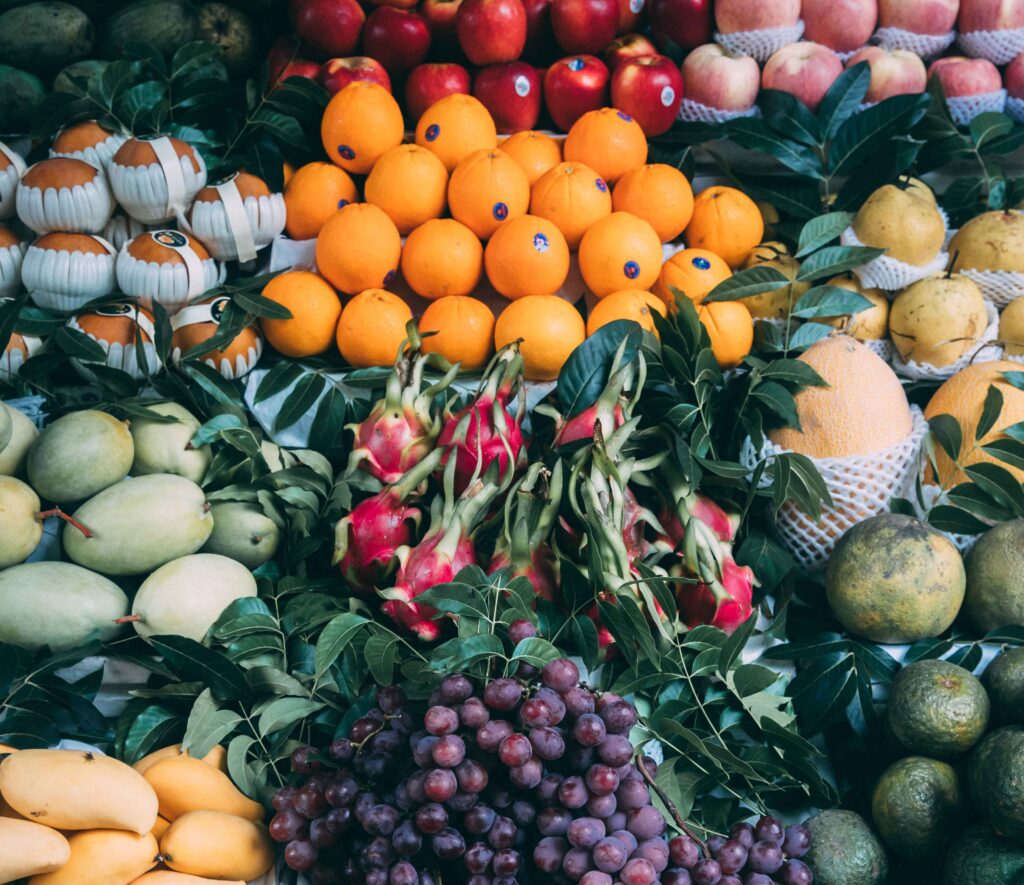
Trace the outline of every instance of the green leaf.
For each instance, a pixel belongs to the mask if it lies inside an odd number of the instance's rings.
[[[89,362],[105,363],[106,353],[98,343],[83,332],[68,326],[63,326],[56,331],[52,337],[52,341],[65,353],[70,357]]]
[[[750,531],[736,550],[735,557],[737,564],[750,566],[760,582],[763,591],[771,593],[794,568],[794,562],[791,555],[781,546],[767,535],[757,531]]]
[[[210,689],[205,689],[194,701],[188,720],[182,745],[193,757],[201,759],[233,731],[242,721],[242,717],[230,710],[222,710],[214,699]]]
[[[240,417],[244,414],[244,407],[236,384],[226,379],[216,370],[200,362],[183,362],[180,369],[197,385],[219,403]]]
[[[252,693],[243,670],[220,652],[208,648],[186,637],[173,635],[150,637],[148,641],[158,653],[162,654],[169,665],[188,679],[205,682],[216,695],[226,700],[251,700]]]
[[[798,328],[790,338],[789,344],[791,350],[799,350],[804,349],[833,333],[836,329],[825,324],[812,322],[806,322]]]
[[[809,365],[797,359],[778,359],[764,366],[760,372],[762,378],[768,378],[796,385],[798,390],[810,386],[828,386],[827,382]]]
[[[302,151],[306,149],[305,137],[301,125],[294,117],[268,107],[264,107],[251,118],[251,125],[263,129],[283,145]]]
[[[736,691],[742,697],[747,697],[763,691],[776,683],[781,676],[778,672],[767,667],[751,664],[743,664],[736,669],[732,677]]]
[[[282,360],[269,370],[260,382],[255,395],[254,402],[258,404],[287,389],[303,375],[304,369],[300,363],[290,360]]]
[[[483,633],[465,638],[457,638],[444,643],[433,650],[430,660],[430,668],[436,672],[448,672],[462,668],[478,659],[501,655],[503,650],[500,638],[491,633]]]
[[[1024,516],[1024,488],[1016,477],[1005,468],[999,465],[981,462],[964,467],[964,471],[974,483],[986,491],[992,498],[1010,508],[1016,516]]]
[[[857,694],[857,677],[854,656],[849,653],[828,656],[821,659],[812,666],[801,669],[790,684],[789,691],[798,714],[802,733],[805,737],[812,736],[823,730],[827,726],[843,719],[847,706]]]
[[[588,670],[593,670],[597,665],[599,658],[599,639],[596,626],[592,620],[585,616],[577,616],[569,623],[569,630],[574,647],[582,659]]]
[[[364,647],[364,657],[371,674],[377,684],[382,685],[389,685],[393,682],[394,670],[398,647],[400,641],[398,637],[391,634],[380,633],[370,636]]]
[[[958,534],[975,535],[987,531],[990,527],[962,509],[946,505],[939,505],[932,508],[928,515],[928,523],[938,530]]]
[[[589,408],[597,399],[607,383],[615,354],[625,339],[625,346],[620,365],[626,365],[635,360],[642,340],[642,330],[638,323],[627,320],[614,320],[599,329],[572,352],[560,371],[557,386],[558,399],[565,417],[572,418]]]
[[[1007,382],[1018,389],[1024,390],[1024,371],[1013,370],[1000,373],[1007,381]]]
[[[265,630],[275,631],[279,630],[279,624],[264,601],[255,597],[245,597],[234,601],[228,605],[210,628],[210,633],[220,639],[227,639]]]
[[[274,426],[275,432],[283,430],[293,425],[308,413],[323,391],[327,383],[325,378],[320,373],[310,373],[297,382],[282,404],[275,417]]]
[[[989,142],[1008,134],[1014,129],[1013,120],[1005,114],[996,112],[986,112],[978,115],[971,120],[969,126],[970,137],[975,146],[979,150]]]
[[[731,139],[744,147],[770,155],[797,174],[816,178],[823,177],[822,161],[812,149],[798,142],[790,140],[778,134],[762,120],[747,117],[735,119],[726,124],[726,129]]]
[[[328,452],[341,444],[344,428],[349,412],[349,402],[342,388],[332,383],[319,403],[309,432],[309,447],[321,452]]]
[[[846,69],[834,82],[818,106],[817,115],[826,138],[831,139],[845,122],[859,111],[869,88],[871,76],[870,67],[865,61]]]
[[[854,218],[854,212],[830,212],[812,219],[801,228],[795,257],[802,258],[838,238],[843,231],[851,224]]]
[[[859,266],[883,254],[886,250],[865,246],[830,246],[822,249],[807,257],[803,262],[797,275],[797,281],[812,281],[828,277],[832,277]]]
[[[192,72],[209,64],[219,57],[221,51],[218,45],[210,42],[202,41],[193,41],[182,46],[175,51],[171,63],[171,76],[175,79],[180,78]]]
[[[930,100],[928,96],[919,94],[893,96],[850,117],[838,129],[829,150],[829,169],[834,176],[848,173],[860,162],[868,159],[872,153],[884,145],[895,136],[909,131],[926,113]]]
[[[535,667],[541,668],[550,661],[560,658],[562,654],[553,644],[539,637],[528,637],[517,644],[510,657],[510,661],[523,660]]]
[[[289,697],[281,697],[269,704],[261,713],[258,721],[257,730],[262,738],[288,728],[299,721],[310,717],[325,707],[324,703],[301,698]]]
[[[703,303],[726,301],[733,301],[778,290],[790,285],[791,281],[775,268],[764,266],[757,266],[738,271],[719,284],[703,299]]]
[[[994,385],[990,385],[987,392],[981,415],[975,430],[975,440],[979,440],[985,437],[994,426],[1002,411],[1004,399],[1001,391]]]
[[[133,764],[150,752],[173,743],[181,733],[183,721],[175,712],[158,704],[148,706],[140,713],[133,718],[125,740],[124,761],[129,764]],[[0,725],[1,732],[4,725]]]
[[[246,669],[246,676],[249,683],[255,693],[261,695],[267,694],[300,697],[309,697],[309,690],[305,688],[299,680],[280,669],[269,666],[259,666]]]
[[[237,414],[222,414],[213,417],[199,428],[190,440],[191,445],[196,449],[217,441],[225,430],[243,427],[242,419]]]
[[[750,393],[751,398],[763,404],[773,413],[782,419],[786,426],[795,426],[799,424],[799,418],[793,395],[781,384],[772,381],[768,381],[752,387]]]
[[[1014,439],[1000,439],[982,446],[982,450],[1012,467],[1024,470],[1024,443]]]
[[[428,605],[440,611],[453,614],[488,619],[492,613],[488,602],[477,588],[469,584],[456,582],[433,586],[417,597],[417,602]]]
[[[238,735],[229,742],[227,753],[227,762],[228,772],[232,780],[241,791],[250,798],[254,799],[258,798],[258,789],[251,770],[247,763],[249,751],[257,742],[255,738],[244,735]]]
[[[149,81],[136,85],[125,91],[121,97],[117,107],[118,115],[127,124],[129,129],[137,129],[143,120],[152,115],[157,106],[167,95],[167,84],[155,81]]]
[[[350,612],[346,612],[335,617],[324,627],[316,644],[315,671],[317,679],[321,678],[333,665],[337,659],[347,646],[364,627],[369,622],[367,618]]]
[[[790,93],[771,89],[762,89],[758,97],[758,101],[763,117],[771,127],[781,134],[811,148],[817,147],[823,140],[822,128],[818,120],[805,104]]]
[[[959,424],[955,418],[949,415],[943,414],[929,419],[929,429],[932,436],[951,460],[956,461],[962,448],[963,443],[962,432]]]
[[[757,616],[756,612],[750,615],[728,638],[722,647],[718,661],[717,667],[719,675],[723,678],[739,657],[750,638],[753,634],[756,626]]]
[[[830,318],[851,315],[872,307],[872,302],[859,293],[837,286],[823,285],[812,288],[801,297],[795,306],[792,316],[805,319]]]
[[[292,319],[292,313],[288,308],[256,292],[239,290],[232,295],[232,301],[250,314],[256,317],[279,320]]]

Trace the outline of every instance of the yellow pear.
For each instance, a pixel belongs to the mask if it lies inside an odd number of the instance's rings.
[[[978,286],[968,278],[958,275],[944,275],[925,279],[913,284],[898,295],[892,305],[890,313],[890,333],[895,347],[904,361],[927,364],[939,368],[953,364],[978,342],[988,323],[984,299]]]
[[[859,210],[851,226],[863,245],[885,249],[888,257],[918,267],[927,265],[935,259],[942,249],[945,237],[945,227],[942,217],[934,204],[894,185],[885,185],[874,192]]]
[[[748,309],[752,317],[768,319],[784,319],[789,313],[791,304],[795,304],[810,287],[810,283],[802,282],[793,282],[788,286],[745,298],[741,301]],[[791,281],[795,280],[801,264],[790,255],[785,245],[778,242],[766,242],[756,247],[750,254],[742,266],[744,270],[755,267],[770,267],[776,269]]]
[[[829,280],[827,285],[855,292],[871,302],[873,306],[851,315],[823,318],[817,318],[815,321],[841,329],[847,334],[860,341],[879,340],[886,338],[888,333],[889,315],[890,305],[880,289],[865,289],[853,274],[846,274]]]
[[[1024,272],[1024,213],[1016,210],[986,212],[976,217],[962,226],[950,243],[949,252],[956,257],[953,267],[954,272],[966,269],[989,271]]]
[[[999,338],[1003,343],[1006,355],[1013,356],[1024,356],[1024,298],[1015,298],[1002,312],[999,323]]]

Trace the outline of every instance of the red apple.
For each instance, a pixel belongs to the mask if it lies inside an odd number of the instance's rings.
[[[843,70],[843,65],[837,54],[827,47],[810,42],[798,42],[780,49],[770,57],[762,72],[762,88],[789,92],[804,103],[812,111],[816,110],[825,94]]]
[[[458,41],[468,59],[475,65],[481,66],[518,60],[526,44],[527,26],[526,10],[520,0],[463,0],[458,13],[456,23]]]
[[[489,66],[479,71],[473,84],[473,96],[479,100],[493,116],[498,133],[509,134],[534,128],[540,114],[542,101],[541,80],[535,68],[525,62],[520,61]]]
[[[659,54],[631,59],[620,64],[613,73],[611,81],[612,106],[635,118],[648,137],[664,133],[671,127],[677,116],[683,96],[684,82],[680,70],[671,59]]]
[[[552,0],[521,0],[527,16],[527,36],[523,56],[531,60],[545,62],[558,52],[551,24],[550,8]]]
[[[420,64],[410,72],[405,85],[405,101],[411,120],[416,121],[426,109],[445,96],[452,94],[470,94],[471,79],[468,70],[462,66],[454,63]]]
[[[368,0],[374,6],[380,6],[384,5],[406,9],[415,7],[418,1],[419,0]]]
[[[753,57],[734,55],[718,44],[710,43],[699,47],[687,55],[682,70],[686,93],[686,98],[714,109],[735,112],[746,112],[754,106],[760,89],[760,67]]]
[[[653,33],[657,37],[668,40],[687,51],[711,42],[712,32],[712,23],[711,0],[648,0],[648,15]]]
[[[1024,3],[1019,0],[961,0],[957,25],[957,30],[964,33],[1024,28]]]
[[[879,28],[896,28],[923,35],[945,35],[954,29],[960,5],[960,0],[879,0]]]
[[[636,30],[640,20],[646,1],[647,0],[618,0],[619,10],[619,21],[617,34],[624,34]]]
[[[363,50],[365,54],[379,61],[393,79],[399,79],[408,71],[423,61],[430,47],[431,33],[426,21],[418,12],[387,6],[382,6],[375,9],[367,19],[363,39]]]
[[[1002,79],[998,68],[991,62],[985,59],[972,59],[960,56],[940,58],[930,65],[927,72],[929,78],[937,76],[941,82],[947,98],[985,94],[1002,89]]]
[[[612,41],[618,32],[619,12],[618,0],[553,0],[551,7],[551,18],[556,41],[566,52],[596,54],[605,49]]]
[[[827,46],[840,53],[852,52],[865,47],[875,30],[878,17],[878,0],[802,0],[801,17],[805,24],[804,39]]]
[[[623,62],[633,58],[649,55],[658,55],[657,48],[647,37],[634,33],[630,33],[618,37],[606,48],[603,54],[603,59],[612,72]]]
[[[290,36],[281,36],[273,43],[267,53],[267,64],[268,70],[267,79],[268,85],[276,82],[287,64],[300,56],[301,48],[297,40]]]
[[[457,48],[456,19],[462,0],[423,0],[419,7],[419,11],[427,21],[432,35],[432,44],[436,50],[451,50]]]
[[[374,82],[391,91],[391,82],[387,72],[378,60],[364,56],[332,59],[324,63],[319,72],[317,80],[332,96],[353,81],[360,80]]]
[[[349,56],[356,49],[366,17],[364,11],[355,0],[292,0],[290,10],[293,28],[299,39],[325,58]]]
[[[609,70],[601,60],[592,55],[579,55],[562,59],[549,67],[544,77],[544,96],[547,109],[557,126],[566,132],[575,121],[585,113],[607,105],[609,76]]]
[[[919,56],[906,50],[889,50],[876,46],[867,46],[855,53],[847,62],[847,69],[861,62],[868,62],[870,69],[870,84],[863,101],[870,103],[877,103],[895,95],[920,93],[924,91],[927,85],[927,75],[924,63]]]
[[[320,63],[302,59],[297,59],[289,63],[281,70],[276,80],[269,82],[268,85],[276,86],[282,83],[291,77],[303,77],[317,82],[321,67]]]
[[[1024,97],[1024,51],[1009,63],[1004,72],[1005,87],[1007,88],[1009,95],[1019,98]]]

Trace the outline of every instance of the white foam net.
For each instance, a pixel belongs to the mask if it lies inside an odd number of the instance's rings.
[[[870,339],[862,342],[866,347],[886,362],[891,364],[894,354],[894,347],[891,341],[887,339]]]
[[[952,44],[956,36],[955,32],[939,35],[918,34],[898,28],[884,27],[876,30],[873,41],[884,48],[891,50],[896,49],[907,50],[916,54],[923,58],[930,58],[941,54]]]
[[[1003,112],[1006,103],[1007,93],[1005,88],[991,92],[968,96],[947,97],[947,105],[954,122],[959,126],[967,126],[976,117],[983,113],[990,112]]]
[[[714,36],[715,41],[727,48],[730,52],[755,58],[762,65],[778,50],[800,40],[804,30],[804,24],[802,20],[795,25],[776,28],[758,29],[729,33],[716,32]]]
[[[888,256],[884,254],[852,270],[864,287],[895,291],[905,288],[913,283],[942,271],[948,263],[948,254],[941,250],[932,261],[922,266],[911,265]],[[852,227],[848,227],[840,237],[842,245],[863,246]]]
[[[986,299],[1001,310],[1017,297],[1024,294],[1024,273],[1008,271],[968,269],[961,269],[959,273],[972,280],[978,285]]]
[[[736,118],[759,116],[760,112],[756,106],[744,111],[731,111],[714,108],[688,98],[683,97],[676,119],[685,122],[694,122],[714,124],[720,124]]]
[[[997,65],[1006,65],[1024,50],[1024,28],[985,31],[976,31],[958,34],[957,43],[967,56],[986,59]]]
[[[1008,95],[1006,99],[1005,108],[1005,112],[1018,123],[1024,123],[1024,98]]]
[[[944,380],[951,377],[962,369],[973,363],[991,362],[999,359],[1001,349],[992,345],[998,337],[999,316],[996,307],[990,302],[985,303],[988,320],[988,324],[984,332],[973,345],[966,350],[956,362],[944,367],[937,367],[930,364],[904,360],[894,347],[891,361],[896,374],[909,380]]]

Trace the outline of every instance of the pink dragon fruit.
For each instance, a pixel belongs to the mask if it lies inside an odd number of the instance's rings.
[[[713,532],[719,541],[732,542],[739,525],[739,514],[726,512],[720,505],[700,493],[696,493],[686,497],[683,504],[691,517],[698,519]],[[680,505],[678,501],[674,507],[665,506],[660,515],[660,521],[665,530],[665,542],[672,548],[679,548],[683,543],[685,532],[678,510]]]
[[[680,616],[689,628],[701,624],[709,624],[731,634],[751,615],[754,574],[750,567],[737,565],[730,555],[722,560],[722,574],[720,582],[688,584],[683,584],[677,592],[677,600]]]
[[[607,384],[596,401],[580,413],[568,419],[555,415],[558,424],[553,444],[556,448],[565,446],[585,440],[593,440],[597,432],[601,432],[606,439],[630,419],[634,403],[645,378],[644,360],[640,359],[620,365],[624,353],[625,341],[615,355]],[[633,398],[627,396],[626,390],[633,390]]]
[[[512,473],[525,456],[524,440],[521,429],[524,403],[522,399],[518,413],[514,418],[506,408],[518,389],[522,374],[522,359],[516,343],[500,350],[486,370],[474,401],[455,414],[448,413],[437,444],[446,450],[444,464],[448,463],[452,452],[455,456],[455,492],[460,494],[495,462],[499,464],[499,480],[503,480]]]
[[[435,450],[414,466],[396,482],[360,503],[345,517],[336,523],[333,564],[339,565],[342,574],[349,586],[357,593],[368,594],[381,585],[394,570],[397,549],[413,544],[416,530],[422,519],[422,511],[409,503],[420,494],[422,485],[440,462],[442,452]]]

